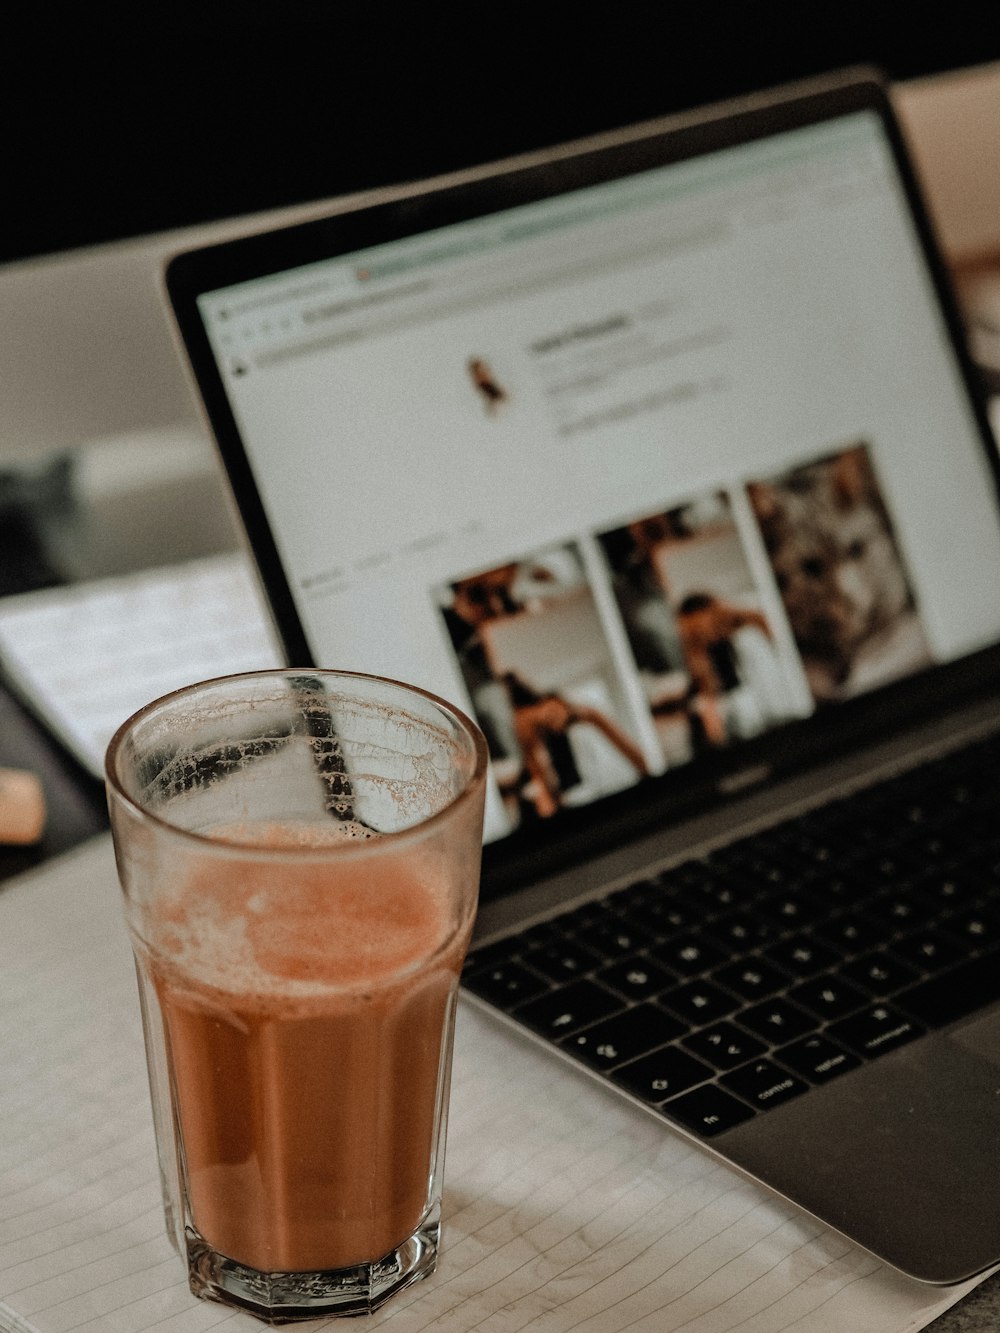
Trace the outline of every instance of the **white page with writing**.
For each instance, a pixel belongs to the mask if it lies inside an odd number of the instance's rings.
[[[923,1327],[976,1283],[940,1290],[910,1281],[670,1133],[661,1125],[465,1005],[459,1016],[445,1190],[445,1248],[438,1272],[395,1298],[365,1325],[404,1333],[506,1333],[529,1328],[540,1333],[731,1333],[906,1333]],[[134,975],[120,910],[110,838],[104,837],[0,889],[0,1330],[4,1333],[235,1333],[263,1326],[249,1315],[195,1299],[164,1232]],[[315,1319],[299,1326],[308,1331],[332,1328],[341,1321]]]

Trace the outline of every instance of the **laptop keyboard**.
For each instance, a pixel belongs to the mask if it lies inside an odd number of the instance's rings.
[[[710,1138],[1000,997],[1000,738],[994,737],[637,882],[470,953],[463,976],[464,987],[583,1064],[700,1136]]]
[[[39,590],[0,600],[0,669],[26,702],[95,777],[102,778],[105,748],[117,727],[134,711],[166,692],[208,677],[281,665],[283,661],[247,560],[241,552],[226,552],[176,564]]]

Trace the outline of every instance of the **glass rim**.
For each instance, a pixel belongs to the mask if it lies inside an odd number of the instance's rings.
[[[337,859],[374,854],[388,844],[424,836],[427,830],[451,816],[485,780],[488,758],[485,736],[465,711],[456,705],[426,689],[391,677],[346,669],[307,667],[282,667],[231,673],[194,682],[152,699],[118,725],[106,748],[104,766],[106,789],[141,821],[220,854],[250,853],[262,859],[324,859],[334,855]],[[128,736],[145,717],[184,698],[230,682],[286,679],[290,677],[315,677],[325,680],[360,681],[374,685],[384,685],[422,699],[450,718],[472,744],[473,764],[462,789],[440,809],[406,828],[382,832],[370,839],[350,839],[318,845],[287,846],[219,838],[185,828],[151,810],[127,792],[117,770],[117,760]]]

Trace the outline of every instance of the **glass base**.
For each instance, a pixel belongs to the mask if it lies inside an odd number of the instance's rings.
[[[431,1274],[436,1267],[440,1240],[440,1216],[436,1208],[409,1239],[379,1260],[344,1269],[297,1272],[262,1272],[246,1267],[216,1252],[191,1226],[185,1228],[190,1288],[196,1296],[238,1307],[273,1326],[323,1316],[370,1314],[409,1284]]]

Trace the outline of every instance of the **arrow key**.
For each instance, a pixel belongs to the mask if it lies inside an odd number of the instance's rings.
[[[767,1047],[731,1023],[723,1022],[693,1034],[684,1041],[685,1047],[700,1058],[709,1061],[718,1071],[726,1071],[766,1053]]]

